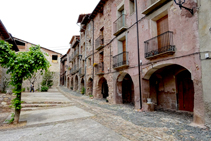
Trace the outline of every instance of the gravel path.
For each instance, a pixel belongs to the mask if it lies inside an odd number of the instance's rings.
[[[87,96],[81,95],[80,93],[74,92],[64,87],[60,87],[60,90],[69,98],[79,103],[80,107],[96,115],[92,118],[96,121],[126,137],[131,140],[152,140],[150,139],[157,140],[186,140],[190,141],[194,140],[199,141],[201,140],[206,141],[211,141],[211,132],[208,128],[206,129],[202,129],[197,127],[193,127],[189,125],[192,120],[192,115],[184,113],[177,113],[169,111],[140,112],[133,109],[133,106],[129,105],[115,105],[106,103],[105,100],[99,100],[91,99]]]

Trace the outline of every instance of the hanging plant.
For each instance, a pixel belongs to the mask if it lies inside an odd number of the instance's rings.
[[[97,66],[97,63],[95,63],[94,62],[93,67]]]

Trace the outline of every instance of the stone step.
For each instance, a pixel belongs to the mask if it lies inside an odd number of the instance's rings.
[[[67,104],[22,104],[21,106],[22,106],[22,108],[25,108],[25,107],[53,107],[53,106],[64,106],[67,105]],[[68,104],[69,105],[69,104]]]
[[[73,106],[71,105],[57,105],[55,106],[48,106],[44,107],[46,106],[40,107],[23,107],[22,106],[21,111],[26,111],[39,110],[48,109],[60,107],[64,107]]]
[[[72,104],[74,102],[53,102],[51,101],[47,102],[49,101],[43,102],[27,102],[25,101],[21,104]]]
[[[38,108],[34,107],[35,108],[29,107],[31,108],[22,108],[21,111],[27,111],[38,110]]]

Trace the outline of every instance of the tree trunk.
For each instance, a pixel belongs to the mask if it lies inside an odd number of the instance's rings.
[[[15,109],[15,115],[14,120],[14,124],[18,124],[19,123],[19,119],[21,110],[19,109]]]
[[[17,109],[15,106],[15,113],[14,122],[12,123],[17,124],[19,123],[19,119],[21,111],[21,109]],[[17,105],[18,108],[21,104],[21,93],[21,92],[16,95],[17,100],[19,100],[20,101],[20,105]],[[19,86],[18,86],[17,90],[21,90],[22,89],[22,82],[21,80],[21,85]]]
[[[14,124],[18,124],[19,123],[19,119],[21,111],[21,109],[16,109],[15,107],[15,115],[14,120]],[[18,98],[19,101],[21,101],[21,93],[19,93],[16,98]]]

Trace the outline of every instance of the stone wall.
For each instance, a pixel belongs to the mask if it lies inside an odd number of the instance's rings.
[[[96,72],[96,68],[99,66],[97,66],[94,68],[95,70],[93,93],[94,98],[102,98],[101,87],[103,86],[99,82],[102,77],[104,77],[107,82],[108,86],[108,95],[109,95],[107,99],[108,99],[110,103],[113,103],[113,82],[111,70],[112,62],[111,58],[111,54],[110,49],[111,49],[111,45],[106,45],[111,41],[112,37],[112,25],[111,13],[112,5],[113,1],[108,1],[104,4],[103,8],[103,12],[102,13],[98,13],[94,18],[94,28],[95,26],[94,35],[94,40],[96,43],[96,39],[102,35],[103,33],[104,43],[104,47],[98,51],[96,50],[97,46],[95,46],[94,51],[95,52],[94,57],[94,63],[100,63],[103,61],[104,66],[103,73],[105,74],[101,75],[97,75]],[[101,56],[101,54],[103,51],[103,56]]]
[[[210,96],[211,89],[210,85],[211,75],[210,76],[211,68],[210,62],[211,50],[210,46],[211,42],[211,19],[209,18],[211,15],[211,11],[210,9],[211,5],[211,1],[206,1],[200,0],[199,7],[199,33],[200,49],[201,55],[200,55],[202,62],[201,60],[202,66],[202,77],[203,91],[203,95],[205,110],[205,124],[210,127],[211,127],[211,94]],[[206,53],[209,54],[209,58],[206,59],[205,56]]]
[[[13,110],[9,107],[11,104],[11,100],[15,97],[9,94],[1,94],[0,92],[0,113],[3,112],[10,112]]]

